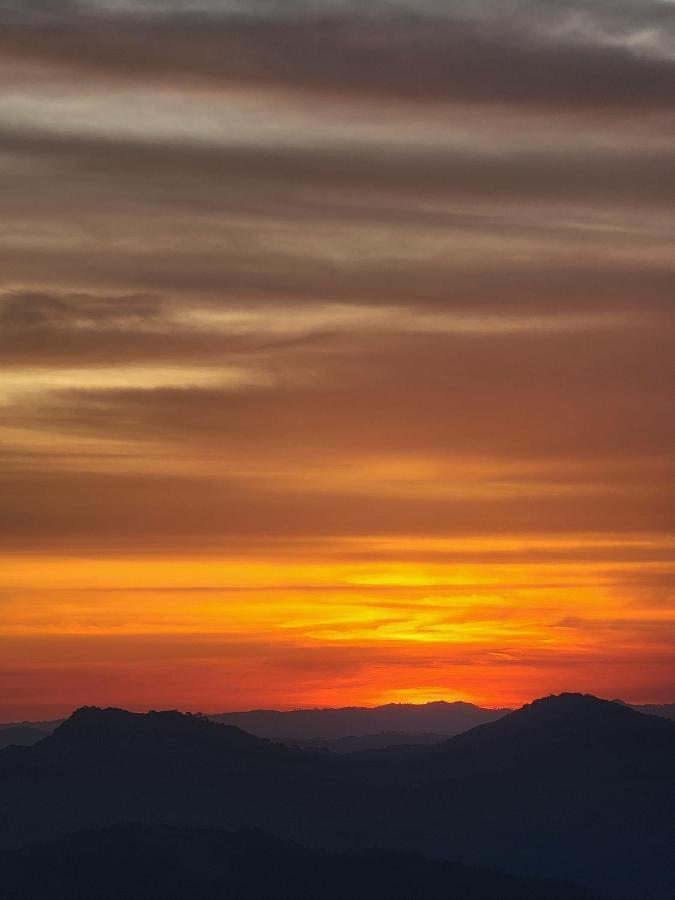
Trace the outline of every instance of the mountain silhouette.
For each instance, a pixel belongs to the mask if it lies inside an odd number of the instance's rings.
[[[47,732],[25,725],[15,725],[0,729],[0,749],[11,746],[31,746],[47,736]]]
[[[54,720],[45,720],[31,721],[27,720],[10,722],[11,723],[0,723],[0,733],[4,730],[20,726],[29,727],[46,733],[50,733],[57,727],[65,721],[65,719],[58,719]]]
[[[435,701],[423,704],[388,704],[383,706],[304,709],[284,711],[272,710],[257,710],[206,715],[211,721],[236,725],[249,733],[293,746],[321,747],[339,752],[415,743],[437,743],[484,723],[495,721],[515,710],[508,708],[488,709],[462,702]],[[675,719],[675,703],[636,705],[617,700],[616,702],[642,713]],[[23,726],[51,734],[65,719],[47,721],[0,723],[0,742],[3,730]],[[355,746],[346,749],[353,738]],[[0,746],[8,746],[8,741]]]
[[[565,878],[620,900],[672,900],[675,883],[673,792],[675,781],[675,723],[589,696],[567,694],[546,698],[434,746],[411,746],[344,754],[290,748],[201,717],[169,712],[141,714],[93,708],[79,710],[50,736],[31,747],[9,747],[0,752],[0,848],[10,850],[73,833],[133,821],[161,827],[226,829],[257,828],[313,849],[352,853],[382,847],[478,866],[494,866],[529,877]]]
[[[596,894],[570,884],[512,876],[498,871],[429,860],[419,856],[387,850],[337,855],[308,850],[257,831],[233,832],[155,828],[134,824],[125,824],[94,832],[79,833],[44,846],[0,854],[0,867],[4,900],[149,900],[156,897],[165,900],[272,900],[343,900],[347,897],[364,900],[504,900],[595,900]]]
[[[433,745],[442,743],[447,740],[447,735],[430,733],[398,732],[380,732],[382,733],[347,736],[335,738],[278,738],[279,741],[289,746],[301,747],[307,749],[326,750],[338,754],[354,753],[372,750],[420,745]]]
[[[642,713],[658,716],[669,719],[675,720],[675,703],[671,703],[669,704],[653,704],[631,705],[631,708]]]
[[[261,710],[225,713],[209,716],[214,721],[236,725],[253,734],[278,740],[333,739],[363,736],[386,732],[415,734],[432,733],[447,737],[455,735],[481,724],[494,721],[508,713],[509,709],[485,709],[469,703],[437,701],[424,704],[388,704],[376,707],[354,707],[292,710],[288,711]]]
[[[292,751],[282,745],[251,735],[234,726],[217,724],[202,716],[171,711],[151,712],[144,714],[114,708],[82,707],[45,739],[41,750],[46,753],[104,755],[133,754],[137,760],[141,756],[177,756],[198,752],[199,757],[214,755],[221,759],[231,754],[251,760],[260,756],[290,756]]]
[[[440,753],[449,747],[455,754],[465,752],[475,762],[482,758],[491,764],[494,745],[498,744],[502,764],[508,760],[539,759],[546,753],[559,753],[566,748],[585,753],[598,749],[604,756],[604,762],[608,765],[630,749],[643,750],[652,738],[658,743],[662,738],[667,742],[674,732],[673,723],[662,718],[640,713],[625,705],[599,699],[591,695],[566,693],[536,700],[493,723],[486,724],[466,732],[438,748]]]
[[[452,845],[461,859],[479,863],[489,861],[535,875],[555,871],[619,897],[652,899],[672,897],[675,880],[675,866],[670,848],[675,842],[673,807],[675,780],[675,723],[586,695],[567,694],[537,700],[494,723],[480,726],[426,752],[424,758],[408,756],[408,771],[415,770],[418,819],[425,819],[424,840],[411,839],[405,846],[437,854]],[[617,869],[616,858],[631,858],[629,867]]]

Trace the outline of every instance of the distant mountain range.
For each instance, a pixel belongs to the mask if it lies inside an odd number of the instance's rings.
[[[494,709],[483,708],[469,703],[437,701],[424,704],[389,704],[376,707],[357,707],[304,709],[284,711],[259,710],[208,715],[209,719],[218,723],[235,725],[252,734],[292,745],[321,748],[341,753],[380,748],[397,744],[427,744],[438,743],[478,725],[496,721],[514,710],[508,708]],[[0,724],[0,748],[13,744],[26,745],[34,743],[63,723],[61,720]],[[675,703],[656,705],[631,705],[633,710],[675,720]]]
[[[635,710],[646,714],[655,715],[672,720],[675,720],[675,703],[668,704],[647,704],[637,705],[623,704],[628,705]],[[623,703],[623,701],[614,701],[616,702]]]
[[[34,726],[22,725],[10,725],[6,726],[0,726],[0,749],[6,747],[14,745],[19,746],[31,746],[46,737],[50,731],[40,729]]]
[[[589,696],[569,694],[545,698],[433,746],[395,746],[342,755],[289,747],[248,734],[236,726],[175,712],[135,713],[84,707],[33,747],[8,747],[0,752],[0,849],[13,853],[7,864],[13,866],[30,845],[130,822],[168,829],[259,829],[317,852],[350,854],[338,867],[348,879],[353,855],[378,847],[473,866],[494,866],[528,878],[563,878],[616,900],[672,900],[675,886],[675,814],[675,723]],[[447,898],[484,897],[448,889]],[[108,866],[114,870],[118,857],[111,850]],[[522,898],[550,896],[523,891]],[[287,865],[297,874],[291,852]]]
[[[282,712],[266,710],[216,715],[209,717],[215,721],[236,725],[258,736],[281,740],[329,740],[387,732],[412,734],[433,733],[447,737],[463,732],[477,725],[496,720],[511,711],[507,709],[486,709],[464,702],[447,703],[442,701],[423,704],[389,704],[372,708],[354,707],[331,709],[305,709]]]

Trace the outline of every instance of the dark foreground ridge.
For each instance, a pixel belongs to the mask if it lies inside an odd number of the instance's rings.
[[[160,828],[132,824],[115,826],[99,831],[76,834],[44,846],[0,854],[2,889],[5,900],[159,900],[315,900],[420,900],[596,900],[596,894],[569,884],[512,876],[499,871],[430,860],[417,855],[382,850],[336,855],[315,851],[253,831],[233,832]]]
[[[565,879],[617,900],[671,900],[675,894],[675,817],[672,810],[675,785],[675,722],[638,713],[624,705],[585,695],[567,694],[539,700],[493,722],[482,725],[435,746],[409,746],[342,755],[287,747],[202,718],[173,712],[139,714],[113,709],[84,708],[33,747],[10,747],[0,751],[0,850],[17,850],[84,830],[90,831],[125,822],[184,829],[259,829],[317,852],[354,853],[380,846],[465,865],[496,867],[522,876]]]

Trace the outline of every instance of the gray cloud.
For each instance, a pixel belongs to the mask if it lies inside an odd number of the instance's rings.
[[[112,298],[78,294],[67,295],[33,291],[14,291],[0,295],[0,327],[12,337],[21,332],[77,330],[124,329],[148,325],[160,316],[161,303],[153,298],[141,295],[125,295]]]
[[[513,201],[582,203],[585,207],[601,204],[670,208],[669,198],[663,188],[672,170],[672,153],[663,151],[609,149],[581,150],[508,150],[483,147],[468,149],[391,150],[378,145],[341,148],[321,147],[223,146],[71,136],[0,130],[0,150],[36,167],[36,173],[64,180],[70,193],[78,183],[91,192],[90,180],[95,177],[100,191],[112,179],[118,191],[125,184],[129,193],[164,206],[172,201],[187,208],[212,207],[220,201],[231,211],[238,205],[249,210],[259,203],[263,211],[272,209],[270,191],[279,202],[293,205],[303,215],[303,197],[308,208],[314,191],[320,193],[325,216],[358,215],[359,205],[373,218],[385,216],[384,206],[378,212],[377,199],[396,197],[400,204],[433,200],[440,202],[479,200],[495,205]],[[397,211],[388,204],[385,215],[395,216]],[[37,186],[35,202],[40,203]]]
[[[435,4],[418,7],[383,4],[368,15],[356,14],[353,7],[294,6],[294,15],[279,15],[280,4],[270,4],[262,15],[248,16],[209,5],[200,10],[178,4],[163,14],[147,18],[149,7],[140,7],[140,14],[107,7],[108,16],[100,17],[101,7],[89,5],[77,16],[67,4],[56,28],[40,27],[45,5],[30,9],[24,18],[13,4],[4,12],[9,24],[0,41],[0,52],[14,58],[40,60],[121,79],[184,79],[345,94],[408,98],[417,100],[530,104],[588,108],[664,107],[673,103],[675,88],[672,63],[666,55],[634,43],[642,35],[655,31],[664,45],[672,42],[673,17],[670,3],[623,3],[614,10],[604,1],[589,5],[527,2],[509,4],[505,11],[499,4],[459,4],[451,11]]]

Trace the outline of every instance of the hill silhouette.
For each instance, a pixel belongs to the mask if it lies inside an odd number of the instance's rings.
[[[73,832],[131,820],[161,826],[222,829],[259,828],[317,850],[356,852],[369,848],[386,847],[473,865],[498,866],[511,872],[540,877],[563,877],[621,900],[672,900],[675,883],[673,793],[675,781],[675,723],[592,697],[568,694],[539,700],[496,721],[475,728],[436,746],[409,746],[342,755],[288,748],[206,719],[173,712],[141,714],[91,708],[80,709],[51,736],[32,747],[10,747],[0,752],[0,848],[18,848]]]
[[[508,708],[488,709],[462,702],[436,701],[422,704],[390,704],[374,707],[353,707],[288,710],[256,710],[205,715],[210,721],[236,725],[249,733],[293,746],[320,747],[340,752],[416,743],[439,743],[448,738],[482,724],[495,721],[515,710]],[[642,713],[675,720],[675,703],[637,705],[614,701]],[[0,743],[3,739],[3,730],[24,726],[49,734],[66,720],[0,723]],[[9,746],[9,740],[0,745]],[[350,741],[355,745],[348,749]]]
[[[462,859],[510,866],[534,874],[563,870],[569,877],[632,900],[671,896],[675,885],[675,867],[669,846],[675,839],[673,804],[675,781],[675,723],[586,695],[565,694],[536,701],[495,722],[478,727],[432,749],[408,768],[417,767],[419,817],[426,816],[424,851],[436,853],[452,845]],[[630,866],[617,868],[617,856],[631,858]],[[431,797],[444,812],[433,815]],[[413,839],[406,845],[415,849],[421,844]]]
[[[47,736],[47,732],[25,725],[15,725],[0,730],[0,749],[11,746],[31,746]]]
[[[326,750],[334,753],[343,754],[408,746],[440,744],[447,740],[447,735],[430,733],[398,732],[381,732],[381,733],[357,735],[333,738],[277,738],[288,746],[310,749]]]
[[[98,755],[133,754],[137,760],[141,756],[180,756],[185,753],[192,754],[197,750],[202,758],[210,754],[222,758],[230,754],[251,760],[261,756],[290,756],[291,752],[288,748],[254,736],[234,726],[217,724],[203,716],[170,711],[135,713],[116,708],[83,707],[77,710],[44,741],[41,751],[47,753]]]
[[[324,739],[336,739],[369,735],[386,732],[415,734],[432,733],[447,737],[455,735],[481,724],[494,721],[508,713],[509,709],[487,709],[463,702],[436,701],[423,704],[388,704],[375,707],[354,707],[292,710],[288,711],[262,710],[226,713],[209,716],[214,721],[236,725],[253,734],[279,740]]]
[[[308,850],[257,831],[233,832],[156,828],[133,824],[125,824],[94,832],[79,833],[44,846],[0,854],[4,900],[10,900],[134,900],[186,900],[285,898],[292,900],[342,900],[346,897],[367,900],[418,900],[524,900],[595,900],[596,894],[568,883],[529,879],[491,870],[426,859],[420,856],[380,850],[338,855]]]
[[[42,720],[32,721],[26,720],[0,723],[0,734],[4,730],[20,726],[29,727],[46,733],[50,733],[57,727],[65,721],[62,717],[61,719],[49,720]]]
[[[608,765],[620,755],[651,739],[668,741],[674,730],[672,723],[660,717],[640,713],[625,705],[599,699],[591,695],[565,693],[560,695],[541,698],[492,723],[483,725],[462,734],[438,749],[451,748],[453,753],[467,751],[475,762],[480,757],[491,757],[494,745],[499,744],[502,763],[510,759],[517,760],[524,757],[541,759],[543,753],[558,753],[563,749],[588,752],[594,749],[606,754],[605,761]]]
[[[675,720],[675,703],[671,703],[667,704],[653,704],[631,705],[631,708],[635,710],[646,714],[658,716],[669,719]]]

